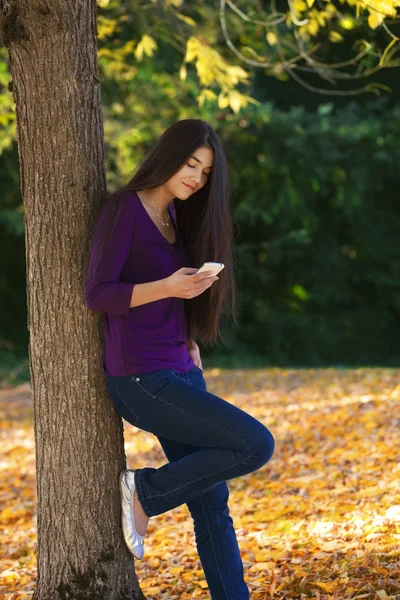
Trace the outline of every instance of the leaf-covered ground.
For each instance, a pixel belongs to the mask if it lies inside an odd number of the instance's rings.
[[[229,481],[230,508],[238,538],[252,600],[287,598],[331,600],[358,598],[400,600],[400,371],[394,369],[322,370],[283,370],[279,369],[222,371],[215,369],[204,372],[210,390],[245,410],[266,424],[276,437],[276,452],[270,463],[255,473]],[[35,527],[36,501],[34,448],[29,387],[0,392],[1,445],[0,524],[0,598],[23,600],[31,598],[35,584]],[[185,505],[149,520],[145,560],[136,562],[136,569],[142,589],[149,599],[185,600],[210,597],[196,551],[190,513]],[[166,460],[155,437],[125,423],[126,449],[129,467],[159,466]]]

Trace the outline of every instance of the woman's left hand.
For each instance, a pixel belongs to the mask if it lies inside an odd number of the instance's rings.
[[[193,361],[196,366],[203,370],[202,363],[200,355],[200,350],[198,345],[194,342],[193,343],[192,349],[189,349],[190,354]]]

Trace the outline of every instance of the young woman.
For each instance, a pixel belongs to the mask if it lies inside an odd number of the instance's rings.
[[[229,513],[227,480],[255,471],[265,465],[273,455],[275,439],[263,423],[206,389],[198,343],[213,344],[220,338],[219,322],[223,309],[234,319],[235,304],[232,250],[233,232],[226,159],[217,134],[208,123],[197,119],[186,119],[176,123],[166,130],[141,164],[128,184],[112,196],[100,212],[93,238],[86,287],[86,302],[89,310],[105,312],[105,350],[103,363],[110,397],[118,413],[131,424],[157,436],[169,462],[159,468],[125,469],[119,475],[122,509],[122,527],[125,541],[131,553],[138,559],[143,558],[143,543],[149,518],[186,503],[193,519],[197,547],[212,600],[248,600],[249,592],[244,580],[243,567],[232,519]],[[206,261],[222,262],[226,265],[219,277],[195,272]]]

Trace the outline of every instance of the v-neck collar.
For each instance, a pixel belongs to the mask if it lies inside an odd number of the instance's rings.
[[[169,204],[167,208],[168,213],[175,229],[176,239],[173,243],[169,242],[167,238],[163,235],[150,216],[147,212],[139,196],[135,190],[136,197],[148,219],[150,220],[152,224],[166,244],[170,247],[175,248],[179,245],[179,235],[176,223],[173,215]]]

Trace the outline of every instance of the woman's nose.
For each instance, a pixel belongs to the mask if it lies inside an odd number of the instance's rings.
[[[191,177],[191,178],[196,184],[200,182],[201,178],[201,173],[195,172],[197,173],[192,174]]]

